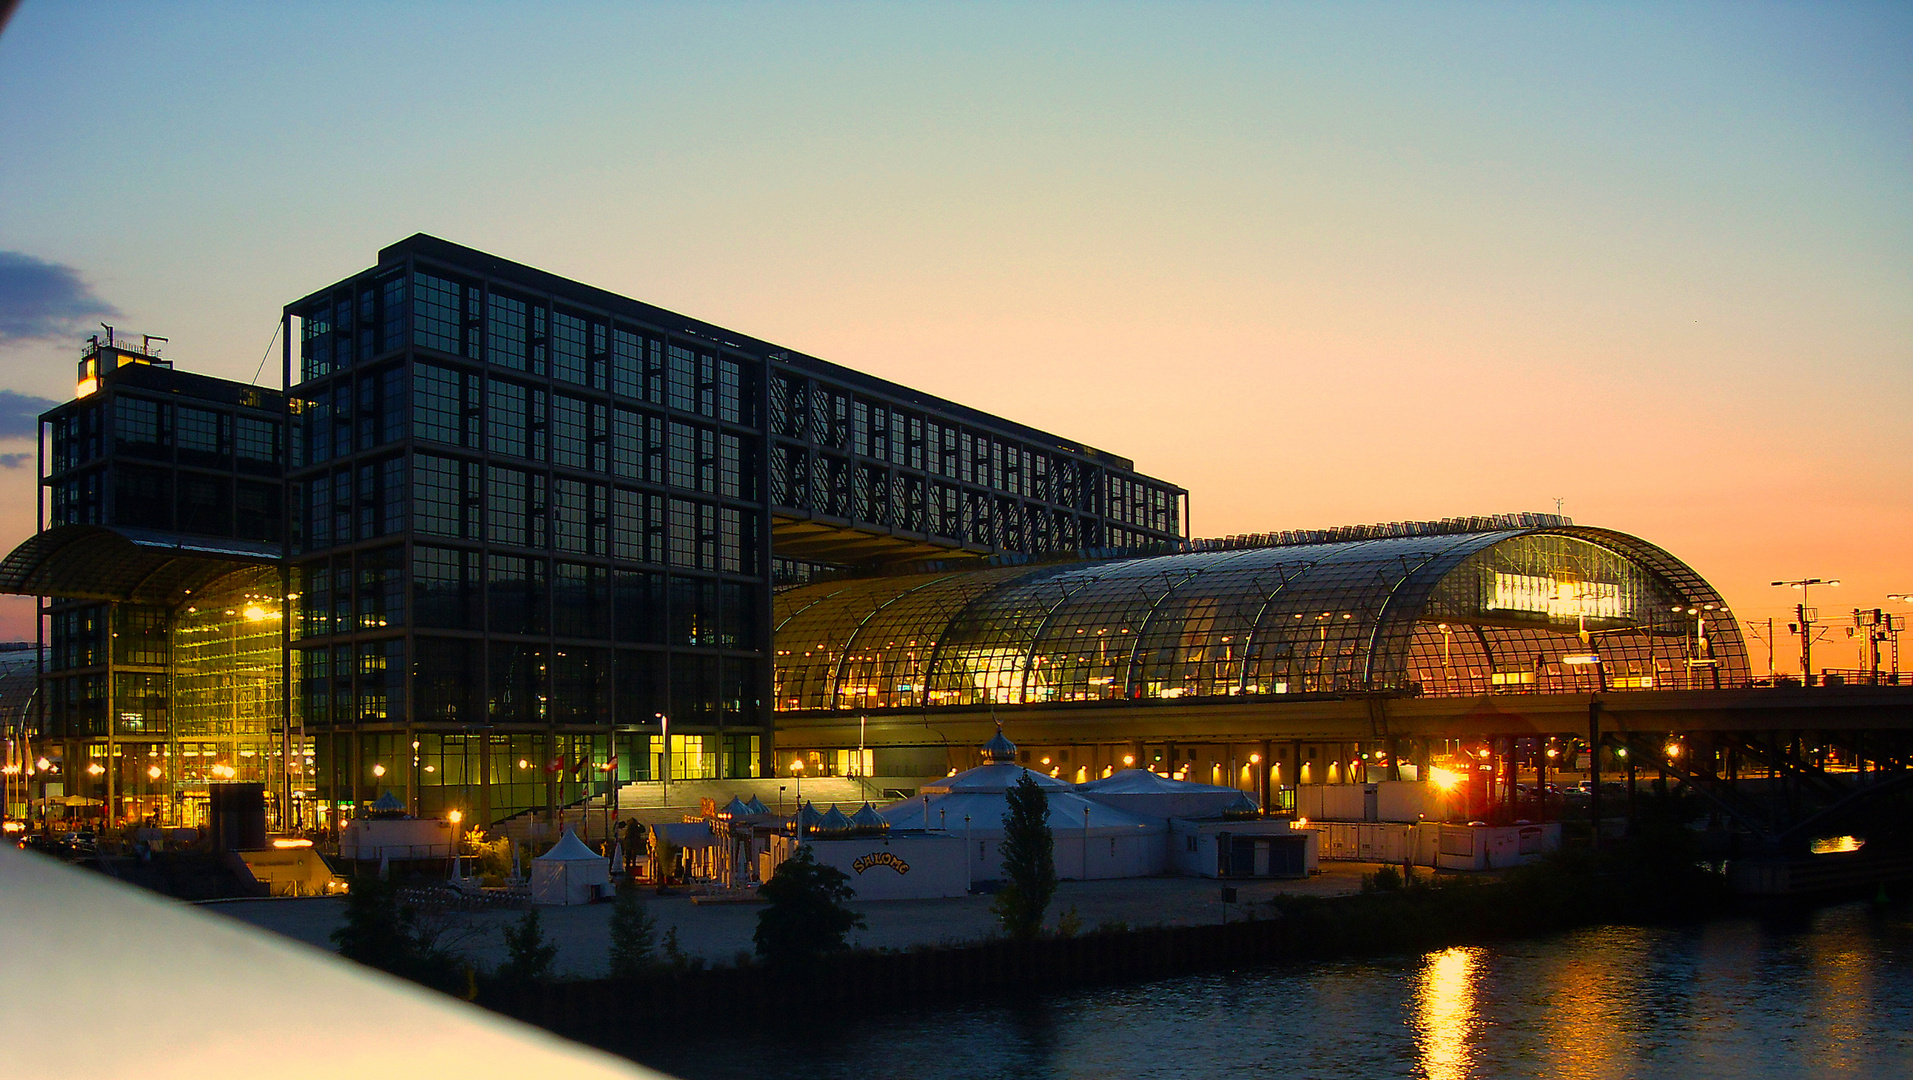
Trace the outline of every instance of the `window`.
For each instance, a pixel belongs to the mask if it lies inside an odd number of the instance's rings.
[[[622,561],[664,563],[664,498],[658,495],[622,489],[613,491],[611,513],[612,556]]]
[[[114,401],[114,432],[118,450],[151,455],[159,452],[166,444],[164,427],[169,411],[158,403],[137,398],[120,396]]]
[[[674,421],[669,424],[670,435],[669,458],[669,485],[676,488],[713,493],[717,492],[718,459],[716,434],[708,429]]]
[[[453,281],[417,272],[414,276],[413,341],[415,345],[454,355],[464,355],[466,313],[464,305],[465,288]]]
[[[610,595],[606,571],[602,568],[558,561],[554,566],[553,589],[553,611],[554,633],[562,637],[604,639],[610,636]]]
[[[226,416],[209,410],[180,406],[177,411],[176,437],[181,461],[189,464],[222,465],[223,438]]]
[[[670,564],[679,567],[709,570],[716,570],[716,541],[718,532],[715,507],[680,499],[671,499],[669,504],[668,555]]]
[[[243,415],[235,418],[235,449],[242,468],[248,468],[248,462],[264,466],[275,466],[279,465],[278,440],[279,425],[271,421],[255,419]]]
[[[605,527],[605,496],[603,486],[558,477],[552,481],[550,513],[553,546],[560,551],[576,554],[603,555]]]
[[[592,434],[590,417],[593,406],[585,401],[558,393],[552,399],[550,441],[551,459],[554,464],[583,470],[592,468]]]
[[[420,545],[414,549],[412,582],[415,623],[419,627],[471,630],[481,630],[478,555],[472,552]]]
[[[530,514],[528,505],[529,477],[524,471],[505,467],[488,466],[486,481],[486,513],[487,537],[491,542],[521,546],[528,544]]]
[[[487,556],[487,587],[489,598],[489,630],[499,633],[537,634],[546,631],[546,600],[545,561],[509,555],[494,554]]]
[[[581,318],[557,311],[551,318],[552,375],[557,379],[577,385],[587,386],[592,384],[587,347],[588,342],[586,321]]]
[[[546,391],[502,380],[489,381],[489,397],[487,413],[487,441],[492,452],[541,461],[545,459]]]
[[[458,446],[474,447],[478,445],[478,381],[477,376],[436,365],[420,363],[414,366],[413,399],[413,433],[417,438]]]
[[[479,467],[476,463],[426,454],[416,454],[414,458],[412,501],[415,529],[419,534],[452,538],[475,539],[479,536],[477,476]]]

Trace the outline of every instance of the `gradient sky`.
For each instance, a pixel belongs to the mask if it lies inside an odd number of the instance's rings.
[[[377,248],[416,231],[431,232],[1101,446],[1190,489],[1197,535],[1552,508],[1658,542],[1712,579],[1745,621],[1783,616],[1797,594],[1766,585],[1774,577],[1841,576],[1846,586],[1814,598],[1827,615],[1913,588],[1913,6],[1852,4],[788,5],[121,4],[26,1],[0,39],[0,389],[65,400],[84,329],[104,314],[122,330],[166,335],[183,367],[251,379],[287,301],[373,263]],[[15,397],[0,397],[0,546],[31,533],[33,475]],[[0,634],[32,636],[28,605],[0,608]],[[1837,628],[1816,664],[1851,665],[1855,652]]]

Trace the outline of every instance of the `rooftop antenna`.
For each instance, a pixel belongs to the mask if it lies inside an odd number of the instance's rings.
[[[154,356],[158,355],[156,351],[151,347],[154,342],[168,342],[170,338],[147,334],[143,334],[143,351],[149,355]]]
[[[111,326],[102,322],[100,324],[107,332],[107,345],[112,347],[114,339],[114,328]]]
[[[1562,515],[1564,500],[1562,497],[1556,497],[1555,500],[1556,506],[1556,513],[1557,517]]]

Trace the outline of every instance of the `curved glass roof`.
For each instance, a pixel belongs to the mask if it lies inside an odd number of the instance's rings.
[[[170,605],[242,567],[276,562],[280,553],[279,544],[208,538],[187,538],[148,530],[90,525],[65,525],[49,528],[25,540],[0,562],[0,592],[82,599],[124,601]]]
[[[783,711],[884,709],[1388,691],[1447,693],[1733,685],[1747,681],[1745,645],[1719,596],[1699,575],[1654,545],[1623,534],[1575,525],[1351,540],[830,582],[790,590],[777,597],[777,707]]]

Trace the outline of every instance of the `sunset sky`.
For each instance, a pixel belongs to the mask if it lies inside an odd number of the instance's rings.
[[[1746,621],[1783,618],[1798,594],[1766,584],[1778,577],[1842,577],[1845,587],[1813,598],[1827,616],[1913,590],[1913,7],[1903,4],[738,5],[24,3],[0,38],[0,391],[0,549],[33,531],[32,411],[71,396],[77,347],[95,322],[166,336],[181,367],[250,380],[289,300],[371,264],[379,247],[424,230],[1103,447],[1190,489],[1197,536],[1553,508],[1657,542],[1707,575]],[[32,637],[30,601],[0,604],[0,637]],[[1837,628],[1815,661],[1850,667],[1855,649]],[[1798,643],[1782,634],[1779,668],[1797,667]]]

